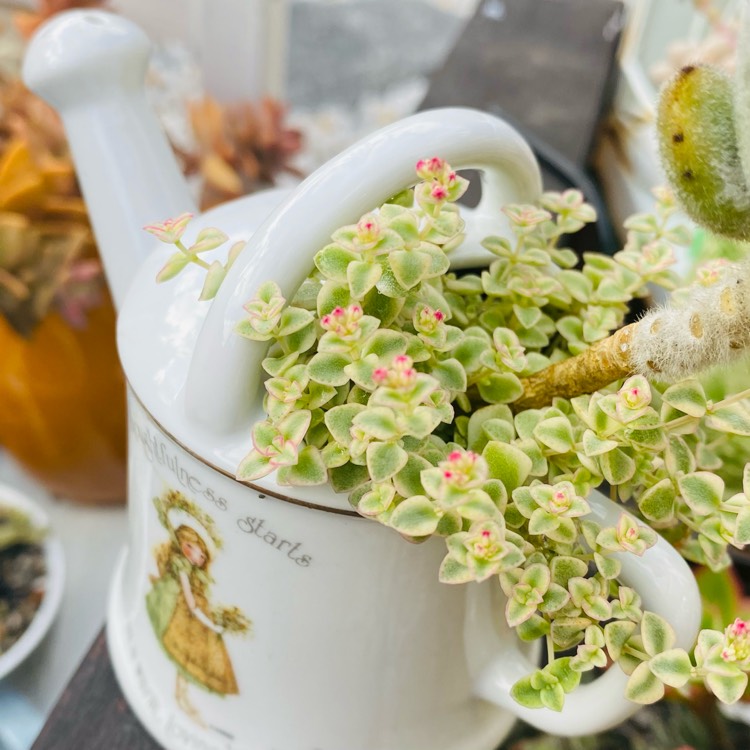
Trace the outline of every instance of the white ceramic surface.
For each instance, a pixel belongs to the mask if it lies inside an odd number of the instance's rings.
[[[61,544],[51,531],[43,541],[43,547],[47,570],[44,580],[44,596],[35,616],[23,634],[10,649],[0,655],[0,680],[15,669],[29,656],[40,643],[50,628],[60,607],[64,589],[65,571],[65,563]],[[29,498],[8,485],[0,484],[0,506],[16,508],[26,513],[38,528],[49,528],[48,516]]]
[[[130,24],[102,12],[67,13],[46,26],[31,45],[25,67],[27,82],[61,109],[92,212],[109,279],[123,303],[119,326],[119,349],[130,385],[129,543],[112,590],[108,626],[113,663],[126,695],[148,729],[167,747],[248,750],[492,750],[518,715],[558,734],[583,734],[618,722],[637,708],[622,696],[622,680],[612,671],[560,712],[522,710],[508,697],[509,686],[534,666],[504,623],[496,586],[449,587],[438,584],[436,571],[444,551],[440,540],[413,547],[387,529],[359,517],[328,487],[294,491],[293,498],[270,477],[251,487],[234,481],[234,469],[249,445],[249,427],[260,409],[259,364],[264,349],[233,334],[243,304],[264,280],[275,278],[288,296],[312,268],[312,255],[339,225],[350,223],[411,182],[416,160],[439,153],[457,167],[479,166],[484,172],[483,199],[476,211],[467,211],[467,241],[455,264],[481,264],[488,256],[478,245],[483,235],[508,231],[499,209],[504,202],[533,200],[540,192],[539,170],[527,145],[508,125],[484,113],[455,109],[422,113],[363,140],[311,176],[292,194],[264,193],[223,206],[200,217],[189,228],[188,241],[203,227],[217,224],[234,239],[251,238],[212,305],[196,301],[203,277],[191,269],[169,284],[157,286],[153,278],[170,251],[124,231],[189,208],[175,168],[151,120],[138,124],[133,139],[124,125],[146,115],[136,80],[142,73],[146,48],[142,35]],[[697,589],[686,563],[662,540],[643,559],[623,559],[623,579],[638,588],[647,606],[668,617],[680,612],[679,642],[687,647],[696,634],[699,612]],[[157,514],[152,500],[162,501],[176,491],[216,525],[215,537],[194,521],[183,531],[213,542],[194,562],[185,541],[174,545],[178,521]],[[235,605],[254,621],[254,638],[239,638],[217,626],[211,613],[217,604]],[[182,574],[168,624],[150,603],[174,559]],[[202,685],[216,684],[223,698],[177,676],[188,666],[201,672]],[[599,495],[591,499],[597,513],[611,520],[621,510]],[[201,633],[178,659],[177,620],[184,632]]]

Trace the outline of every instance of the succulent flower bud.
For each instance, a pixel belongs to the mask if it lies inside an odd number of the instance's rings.
[[[177,217],[162,222],[144,226],[143,229],[157,237],[161,241],[167,244],[174,244],[180,240],[188,224],[193,217],[193,213],[184,213]]]
[[[732,625],[726,627],[724,635],[725,635],[724,644],[721,652],[721,656],[724,661],[735,663],[743,669],[750,669],[750,621],[745,621],[737,617]]]
[[[485,459],[473,452],[456,450],[451,452],[444,461],[438,465],[442,472],[444,482],[454,488],[467,489],[479,487],[488,479],[488,469]]]
[[[320,322],[322,327],[327,331],[331,331],[344,338],[354,335],[359,330],[359,322],[364,314],[360,305],[353,304],[345,308],[339,307],[334,308],[330,313],[321,317]]]

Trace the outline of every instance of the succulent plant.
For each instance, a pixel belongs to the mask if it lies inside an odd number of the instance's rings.
[[[691,242],[691,232],[675,224],[676,204],[668,190],[658,191],[655,212],[628,220],[628,243],[612,258],[587,252],[579,270],[574,252],[557,244],[596,217],[577,191],[544,194],[540,204],[505,206],[513,237],[487,237],[482,244],[494,258],[482,273],[451,273],[449,255],[463,240],[463,221],[456,203],[467,183],[440,158],[417,163],[417,184],[353,224],[338,229],[314,257],[315,269],[290,301],[272,280],[262,283],[236,330],[254,341],[267,341],[265,420],[252,426],[252,448],[236,470],[240,481],[253,481],[274,472],[279,484],[305,486],[329,483],[362,514],[417,542],[439,535],[447,544],[439,579],[450,584],[495,579],[507,596],[506,620],[524,640],[547,639],[549,664],[515,684],[512,695],[524,705],[559,710],[584,673],[613,661],[629,675],[626,696],[641,704],[660,700],[667,686],[683,688],[692,680],[702,681],[722,700],[733,703],[744,691],[750,666],[750,624],[740,619],[725,630],[703,630],[694,657],[676,647],[672,626],[653,612],[643,611],[638,593],[620,583],[619,553],[640,555],[656,542],[658,528],[689,559],[720,569],[728,564],[726,548],[750,543],[750,464],[744,469],[741,491],[727,494],[714,445],[728,435],[750,436],[749,388],[711,403],[693,374],[747,350],[750,297],[741,267],[727,265],[703,276],[668,305],[623,328],[630,301],[647,293],[647,283],[675,287],[674,247]],[[178,249],[158,278],[165,281],[193,261],[207,270],[207,285],[223,264],[197,258],[202,239],[189,249],[180,242],[187,217],[146,228]],[[605,528],[591,520],[587,495],[603,482],[639,513],[639,519],[624,513],[617,524]],[[223,233],[203,228],[214,250]]]
[[[44,536],[44,531],[34,524],[28,514],[9,506],[3,505],[0,498],[0,552],[17,545],[37,544]]]
[[[699,224],[719,234],[742,240],[750,239],[750,130],[747,126],[750,116],[750,10],[744,5],[737,48],[737,65],[733,76],[706,65],[689,65],[682,68],[663,88],[659,105],[658,128],[660,149],[669,180],[687,213]]]

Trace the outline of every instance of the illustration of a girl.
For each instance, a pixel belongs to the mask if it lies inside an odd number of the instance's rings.
[[[170,491],[154,501],[161,522],[170,533],[170,540],[157,548],[156,555],[159,577],[152,577],[153,587],[146,597],[148,612],[155,632],[165,652],[177,667],[177,677],[175,695],[178,706],[197,723],[204,725],[199,713],[188,697],[188,684],[193,683],[210,692],[223,696],[239,694],[236,678],[224,640],[224,633],[246,634],[252,623],[236,608],[212,609],[209,599],[210,587],[213,582],[208,567],[222,545],[211,518],[177,491]]]

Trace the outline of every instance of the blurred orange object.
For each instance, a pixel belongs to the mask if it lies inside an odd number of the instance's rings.
[[[86,327],[75,329],[57,312],[48,313],[29,338],[22,337],[0,315],[0,444],[55,495],[85,503],[109,503],[125,501],[126,435],[125,386],[115,347],[115,314],[108,296],[101,305],[88,311]]]
[[[86,210],[77,185],[61,125],[54,112],[16,82],[0,84],[1,117],[0,122],[0,444],[55,494],[79,502],[112,503],[125,499],[126,452],[125,386],[115,347],[115,314],[106,288]]]

